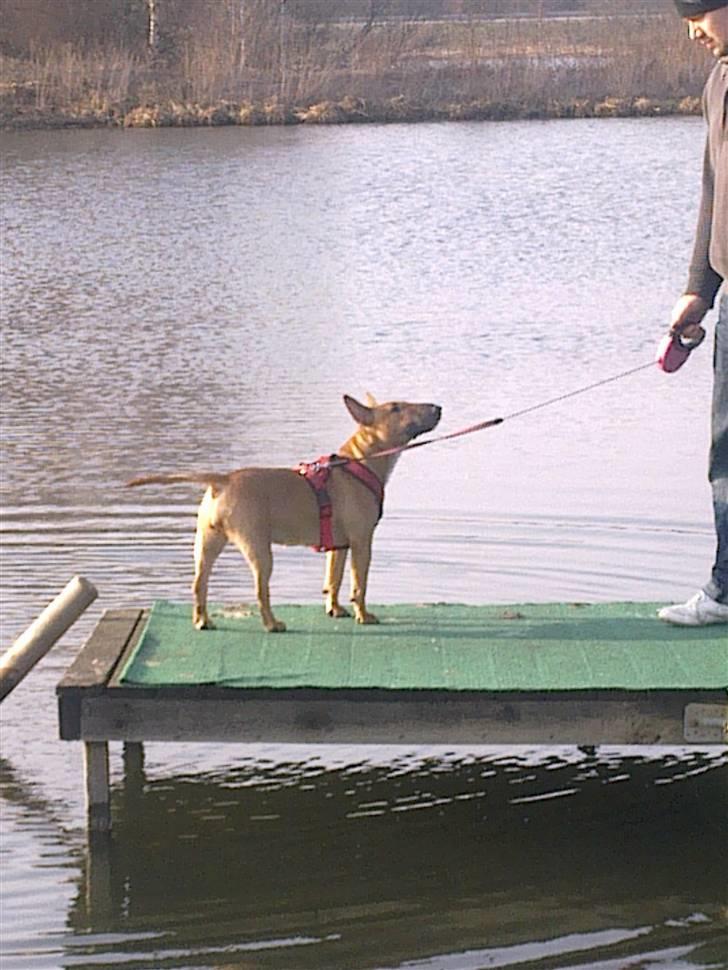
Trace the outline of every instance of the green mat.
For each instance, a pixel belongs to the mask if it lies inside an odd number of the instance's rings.
[[[286,634],[266,634],[254,608],[212,609],[217,630],[200,632],[191,627],[191,606],[156,601],[138,646],[121,673],[122,684],[145,686],[210,684],[250,688],[353,688],[545,691],[591,689],[720,689],[728,687],[728,637],[723,626],[689,630],[667,626],[654,617],[659,604],[617,603],[591,605],[537,604],[508,606],[404,605],[373,607],[381,625],[358,626],[351,619],[331,620],[320,606],[279,606],[275,614],[289,626]]]

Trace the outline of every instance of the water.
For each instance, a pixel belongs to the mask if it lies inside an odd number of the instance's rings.
[[[149,745],[142,787],[130,784],[112,745],[115,833],[110,855],[86,856],[80,746],[58,742],[54,687],[104,608],[188,598],[196,491],[185,487],[126,491],[122,482],[144,472],[294,463],[334,449],[352,432],[341,394],[435,401],[443,406],[442,432],[533,405],[650,360],[684,276],[691,243],[702,149],[702,124],[696,118],[364,127],[3,134],[2,643],[9,644],[76,572],[89,577],[101,591],[98,601],[2,707],[2,969],[83,966],[479,970],[486,967],[727,967],[724,808],[727,760],[721,750],[391,749]],[[485,432],[403,456],[392,479],[375,542],[369,601],[495,602],[685,598],[705,580],[713,549],[706,467],[711,355],[703,349],[674,377],[648,370]],[[323,562],[307,550],[284,549],[276,554],[273,602],[318,600]],[[237,602],[252,595],[247,569],[230,549],[212,575],[212,599]]]

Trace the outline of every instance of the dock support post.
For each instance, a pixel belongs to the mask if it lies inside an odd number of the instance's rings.
[[[108,832],[111,827],[109,775],[108,742],[84,742],[87,820],[89,832]]]

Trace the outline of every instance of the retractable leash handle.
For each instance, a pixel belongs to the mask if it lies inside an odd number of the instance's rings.
[[[697,348],[704,340],[707,332],[701,326],[696,336],[688,338],[679,332],[666,334],[661,340],[658,345],[656,357],[656,363],[665,373],[672,373],[678,370],[688,358],[691,352]]]

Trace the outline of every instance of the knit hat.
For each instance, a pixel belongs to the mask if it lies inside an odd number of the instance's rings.
[[[724,6],[728,6],[728,0],[674,0],[675,5],[680,15],[685,18],[696,17]]]

